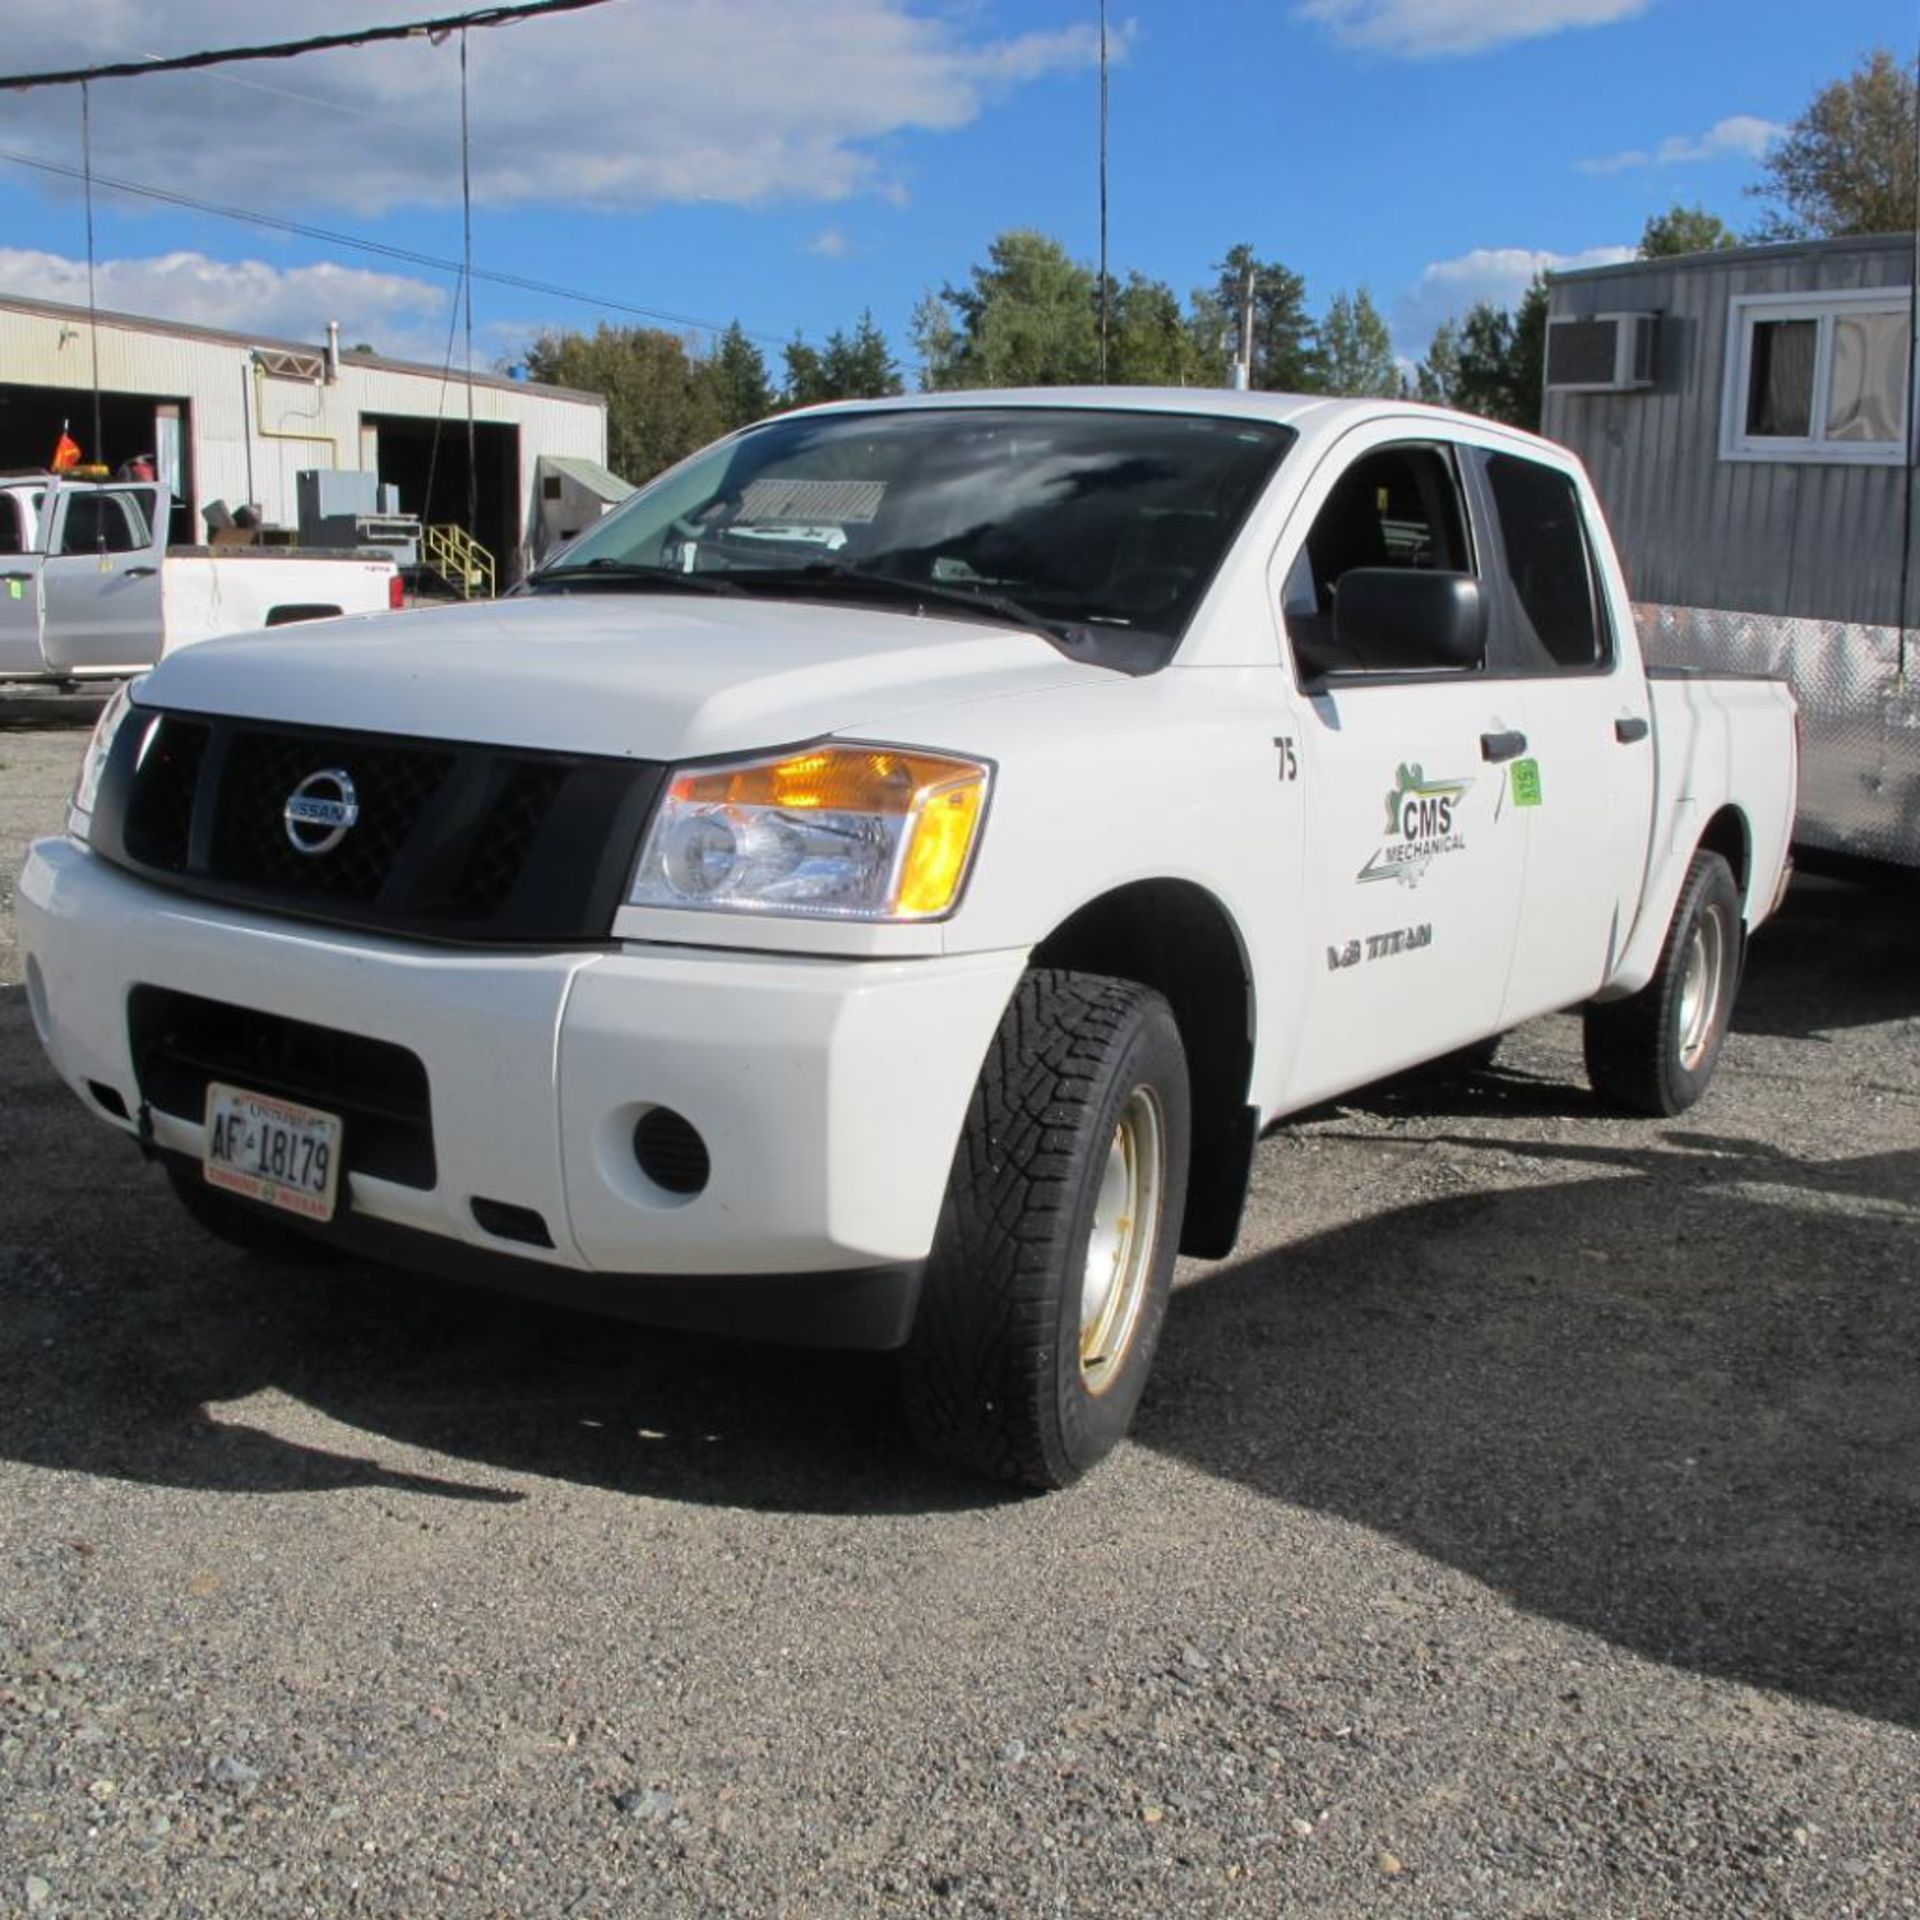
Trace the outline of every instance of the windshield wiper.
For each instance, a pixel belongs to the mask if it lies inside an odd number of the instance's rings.
[[[1085,625],[1047,615],[1010,596],[956,584],[921,581],[846,564],[815,562],[798,568],[745,570],[737,577],[752,588],[799,589],[809,593],[843,583],[858,590],[917,605],[929,604],[965,611],[1019,627],[1071,648],[1083,644],[1087,636]]]
[[[560,565],[528,574],[525,586],[626,585],[731,596],[739,595],[743,590],[736,581],[714,574],[690,573],[681,569],[601,557],[576,565]]]

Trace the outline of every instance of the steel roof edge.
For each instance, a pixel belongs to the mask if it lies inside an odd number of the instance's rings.
[[[1728,267],[1808,256],[1897,249],[1911,255],[1916,247],[1915,235],[1896,232],[1882,235],[1849,236],[1738,247],[1648,258],[1632,258],[1606,265],[1550,270],[1544,275],[1549,285],[1610,277],[1615,275],[1691,270],[1710,265]]]
[[[99,309],[91,314],[87,308],[0,292],[0,309],[82,323],[91,320],[114,327],[247,349],[262,348],[321,356],[326,352],[325,342],[237,332],[164,318]],[[341,365],[466,383],[466,370],[341,349]],[[476,370],[471,376],[475,386],[561,398],[606,409],[605,395]]]

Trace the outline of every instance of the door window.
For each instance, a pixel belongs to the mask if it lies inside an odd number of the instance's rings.
[[[18,505],[12,496],[0,496],[0,554],[15,555],[26,551],[22,530]]]
[[[127,496],[111,493],[82,493],[68,497],[59,551],[63,555],[130,552],[144,548],[148,542],[143,529],[137,525],[137,510]]]
[[[1495,453],[1486,460],[1486,475],[1493,498],[1515,617],[1517,666],[1528,672],[1592,671],[1607,666],[1612,652],[1602,596],[1578,492],[1570,475],[1532,460]]]
[[[1346,470],[1317,514],[1287,578],[1283,594],[1284,622],[1304,674],[1315,675],[1342,670],[1333,619],[1335,594],[1342,575],[1359,568],[1392,568],[1468,573],[1474,570],[1453,456],[1441,446],[1420,444],[1383,447],[1358,459]]]

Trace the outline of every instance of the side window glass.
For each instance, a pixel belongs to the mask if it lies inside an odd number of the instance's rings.
[[[89,493],[72,495],[68,501],[59,552],[64,555],[129,552],[147,543],[137,537],[124,497],[118,495]]]
[[[1283,619],[1303,674],[1312,678],[1332,672],[1365,670],[1366,661],[1345,658],[1335,630],[1335,600],[1342,576],[1361,568],[1469,574],[1473,569],[1460,490],[1451,455],[1438,445],[1385,447],[1360,458],[1342,475],[1315,518],[1285,581],[1282,596]]]
[[[21,530],[19,509],[15,500],[8,496],[0,498],[0,554],[15,555],[25,551]]]
[[[1487,459],[1486,470],[1499,524],[1513,602],[1518,611],[1520,664],[1543,673],[1605,667],[1611,653],[1598,582],[1576,487],[1567,474],[1517,456],[1496,453]]]

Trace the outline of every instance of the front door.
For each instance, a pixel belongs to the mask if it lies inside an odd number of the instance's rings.
[[[1466,666],[1387,674],[1340,670],[1331,610],[1340,575],[1357,567],[1401,567],[1476,575],[1456,452],[1441,443],[1364,443],[1356,450],[1343,443],[1302,501],[1310,525],[1296,552],[1282,551],[1283,607],[1307,701],[1299,755],[1309,835],[1308,892],[1301,908],[1314,953],[1303,1034],[1287,1105],[1295,1108],[1469,1042],[1497,1029],[1516,930],[1525,850],[1525,819],[1505,804],[1500,752],[1520,723],[1517,688]]]
[[[0,676],[40,673],[43,666],[40,639],[40,554],[33,552],[20,501],[11,494],[0,492]]]
[[[60,673],[153,665],[161,653],[163,615],[160,564],[166,533],[158,489],[151,487],[88,487],[59,493],[43,574],[44,650],[48,667]]]

